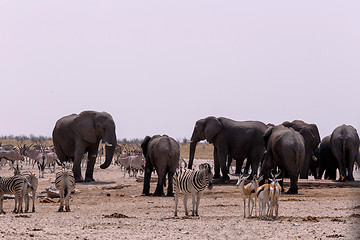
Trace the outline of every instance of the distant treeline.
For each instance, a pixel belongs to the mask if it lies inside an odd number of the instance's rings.
[[[36,136],[32,134],[28,135],[30,136],[22,135],[13,135],[11,134],[6,136],[1,134],[0,139],[11,140],[16,140],[21,142],[24,141],[28,140],[36,142],[49,141],[53,140],[52,139],[52,137],[46,136]],[[131,139],[123,138],[122,139],[118,139],[117,142],[122,143],[140,143],[144,140],[143,139],[135,138]],[[178,142],[181,143],[185,144],[189,142],[190,141],[186,138],[182,138],[184,139],[177,139]]]

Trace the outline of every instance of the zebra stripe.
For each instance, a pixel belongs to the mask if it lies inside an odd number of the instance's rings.
[[[181,168],[176,171],[173,177],[173,182],[175,194],[175,211],[174,215],[177,216],[177,209],[178,199],[180,192],[184,192],[184,200],[185,214],[188,215],[187,206],[187,199],[188,195],[192,194],[193,203],[192,216],[198,216],[198,207],[200,202],[200,198],[203,190],[208,186],[210,190],[212,187],[212,179],[213,175],[211,171],[211,168],[209,164],[200,164],[200,170],[195,170],[185,169]],[[195,201],[195,195],[197,195],[196,210],[194,205]]]
[[[32,208],[32,212],[35,212],[35,205],[36,193],[38,186],[38,179],[33,171],[26,171],[21,174],[26,180],[26,182],[24,186],[25,190],[25,197],[24,195],[25,203],[25,212],[28,212],[29,208],[30,197],[29,194],[31,191],[32,195],[32,201],[33,205]]]
[[[3,206],[4,194],[14,194],[15,196],[15,207],[13,212],[16,213],[22,212],[22,198],[24,185],[25,181],[23,177],[17,175],[17,176],[8,177],[4,178],[0,177],[0,213],[4,213],[5,215],[5,211],[3,210]]]
[[[63,170],[57,172],[56,174],[55,185],[59,192],[60,198],[60,206],[58,211],[62,213],[64,206],[64,199],[65,201],[65,209],[67,212],[70,211],[69,203],[70,193],[74,190],[75,186],[75,179],[72,170],[67,169],[63,169]]]

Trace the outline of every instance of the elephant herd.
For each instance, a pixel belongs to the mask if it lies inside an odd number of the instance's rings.
[[[228,161],[236,160],[236,173],[240,173],[242,166],[246,158],[246,165],[244,171],[253,175],[259,174],[267,179],[271,169],[280,168],[283,177],[290,177],[290,188],[287,193],[298,194],[298,178],[307,179],[310,172],[317,178],[321,178],[325,170],[325,179],[336,179],[336,168],[340,174],[340,181],[353,181],[353,169],[355,160],[360,165],[359,143],[359,137],[355,128],[349,125],[341,125],[334,130],[331,135],[326,137],[321,140],[317,126],[300,120],[288,121],[276,126],[272,124],[265,124],[259,121],[237,121],[222,117],[209,116],[196,122],[191,136],[188,168],[192,169],[197,143],[205,139],[214,146],[213,156],[214,160],[214,179],[229,180],[228,169]],[[62,162],[70,160],[74,162],[73,169],[75,181],[93,181],[93,171],[100,141],[104,142],[106,146],[106,161],[100,166],[103,170],[110,165],[114,152],[116,144],[115,124],[110,114],[105,112],[85,111],[84,112],[63,117],[57,121],[53,131],[53,140],[57,155]],[[168,175],[168,184],[167,195],[172,195],[172,177],[178,166],[178,160],[180,156],[180,146],[172,137],[156,135],[152,137],[146,136],[141,145],[146,161],[143,194],[149,195],[151,173],[154,167],[158,174],[158,183],[154,195],[164,195],[163,188],[166,183],[166,175]],[[88,161],[85,178],[82,178],[80,168],[81,159],[84,153],[88,153]]]

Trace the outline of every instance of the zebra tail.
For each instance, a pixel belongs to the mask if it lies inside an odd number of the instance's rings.
[[[69,193],[68,185],[66,184],[64,188],[64,197],[67,197]]]
[[[69,179],[67,178],[65,179],[63,180],[65,180],[64,193],[64,197],[67,197],[69,194],[69,182],[68,184]]]

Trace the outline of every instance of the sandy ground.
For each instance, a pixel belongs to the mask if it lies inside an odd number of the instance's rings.
[[[215,185],[212,190],[206,190],[201,200],[199,211],[200,217],[185,217],[182,197],[179,202],[179,217],[173,217],[174,201],[172,197],[141,197],[142,183],[123,173],[118,166],[112,166],[105,170],[101,170],[97,164],[94,176],[97,182],[77,184],[76,193],[72,195],[70,206],[72,211],[57,213],[59,205],[57,198],[54,203],[45,203],[39,202],[46,197],[45,187],[53,185],[55,174],[46,169],[45,179],[40,179],[35,213],[14,214],[10,212],[14,206],[14,200],[8,199],[4,201],[4,209],[7,215],[0,215],[0,238],[7,239],[337,239],[360,239],[360,172],[355,175],[357,182],[350,185],[314,180],[301,181],[299,195],[281,195],[279,212],[280,218],[274,221],[270,220],[259,220],[255,217],[249,218],[243,218],[243,201],[238,189],[234,183],[225,185]],[[0,176],[10,176],[12,173],[7,166],[0,169]],[[152,183],[150,191],[154,191],[156,183]],[[124,186],[120,190],[117,186]],[[191,207],[190,200],[187,207]]]

